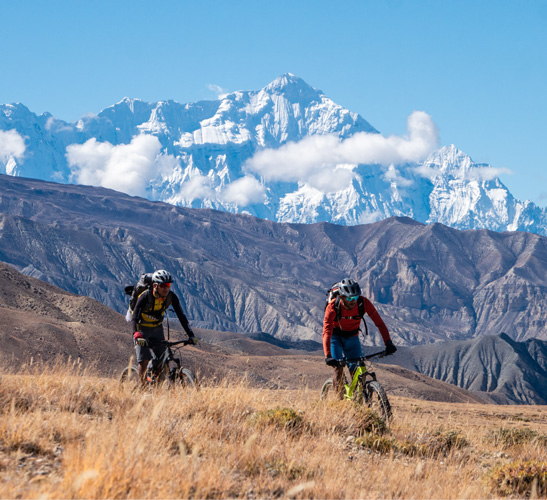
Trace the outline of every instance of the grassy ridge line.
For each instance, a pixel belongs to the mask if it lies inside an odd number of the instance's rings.
[[[0,384],[0,498],[385,498],[480,498],[547,494],[547,466],[543,461],[547,451],[547,424],[539,407],[496,407],[489,405],[434,403],[393,397],[395,419],[391,429],[385,430],[369,412],[346,402],[319,403],[317,391],[271,390],[251,388],[245,380],[226,382],[191,393],[178,389],[133,393],[120,387],[115,380],[93,376],[74,365],[57,365],[46,370],[36,365],[16,374],[3,374]]]

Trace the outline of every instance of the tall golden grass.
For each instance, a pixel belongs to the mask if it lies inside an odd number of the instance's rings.
[[[32,366],[15,373],[4,373],[0,381],[0,498],[13,498],[449,498],[545,497],[547,493],[547,425],[544,407],[503,406],[437,403],[392,397],[394,422],[385,430],[368,410],[348,402],[320,402],[317,389],[271,390],[253,388],[246,380],[225,380],[195,392],[177,388],[133,391],[112,379],[95,376],[75,364],[49,366]]]

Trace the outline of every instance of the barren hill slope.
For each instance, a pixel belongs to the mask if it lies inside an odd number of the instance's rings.
[[[471,391],[486,392],[498,403],[507,404],[547,404],[547,341],[532,339],[521,342],[515,341],[503,333],[498,335],[491,335],[463,341],[443,342],[421,346],[403,347],[388,361],[436,379],[448,382]]]
[[[0,352],[4,358],[19,360],[39,359],[50,361],[57,357],[79,359],[85,363],[94,363],[101,372],[106,372],[127,363],[127,346],[131,339],[123,317],[97,301],[88,297],[75,295],[36,279],[23,275],[11,267],[0,263]]]
[[[19,362],[35,359],[52,360],[58,356],[62,359],[80,359],[84,366],[95,366],[99,373],[115,375],[126,365],[133,351],[131,337],[123,316],[93,299],[72,294],[34,278],[23,275],[11,267],[0,262],[0,357],[5,368],[15,370]],[[247,377],[252,385],[273,388],[294,388],[299,385],[319,390],[323,381],[331,375],[331,369],[324,364],[322,353],[283,348],[264,341],[254,340],[242,334],[196,329],[200,344],[196,347],[188,347],[181,350],[183,361],[207,381],[226,376]],[[473,401],[478,402],[489,401],[488,395],[475,395],[464,390],[396,366],[375,364],[374,369],[390,393],[418,399],[459,402]],[[183,338],[182,332],[171,330],[171,339]]]

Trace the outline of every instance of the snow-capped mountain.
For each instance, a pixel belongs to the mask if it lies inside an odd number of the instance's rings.
[[[247,213],[274,221],[307,223],[325,221],[349,225],[377,221],[393,215],[410,217],[422,222],[438,222],[461,229],[521,230],[547,234],[547,212],[529,202],[516,200],[498,178],[495,169],[487,165],[478,165],[453,145],[436,149],[432,122],[425,113],[410,115],[408,138],[384,138],[361,116],[343,108],[296,76],[286,73],[259,91],[240,91],[229,94],[218,100],[184,104],[171,101],[152,103],[127,98],[93,116],[87,116],[75,123],[66,123],[48,114],[36,115],[21,104],[0,105],[0,173],[62,182],[97,185],[181,206],[213,208],[236,213]]]

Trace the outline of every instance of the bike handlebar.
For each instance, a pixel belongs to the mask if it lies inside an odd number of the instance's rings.
[[[364,359],[370,359],[377,356],[379,357],[383,357],[387,355],[386,350],[385,350],[364,356]]]
[[[190,340],[188,339],[186,340],[181,340],[173,342],[164,340],[148,340],[148,344],[151,345],[163,345],[167,347],[171,347],[182,344],[187,345],[191,344]]]
[[[350,363],[356,363],[373,358],[374,357],[382,357],[386,356],[386,352],[385,350],[377,352],[362,357],[356,358],[348,358],[340,360],[337,360],[338,364],[338,366],[343,367]]]

